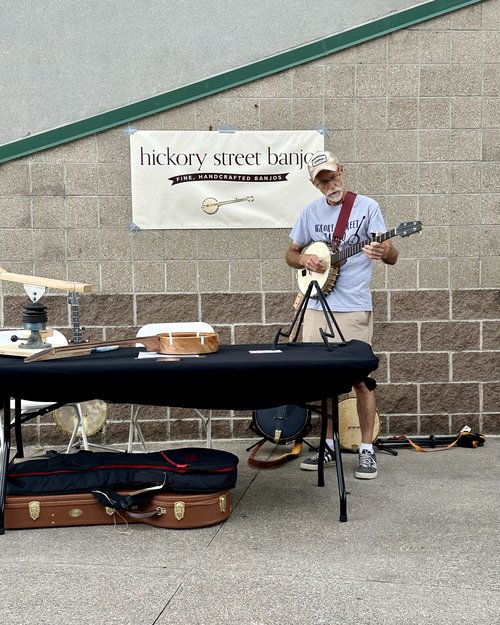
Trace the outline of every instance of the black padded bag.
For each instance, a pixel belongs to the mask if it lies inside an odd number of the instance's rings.
[[[175,493],[209,493],[233,488],[236,484],[238,457],[230,452],[207,448],[188,447],[148,453],[125,453],[82,451],[72,454],[59,454],[46,458],[34,459],[10,464],[8,472],[6,494],[11,495],[80,493],[101,490],[131,489],[137,490],[161,485],[160,491]]]

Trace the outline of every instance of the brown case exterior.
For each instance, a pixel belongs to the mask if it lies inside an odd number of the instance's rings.
[[[147,502],[128,511],[106,508],[99,503],[91,493],[53,495],[7,496],[5,500],[5,529],[16,529],[134,523],[143,523],[161,528],[178,529],[197,528],[221,523],[229,517],[231,510],[231,491],[220,491],[215,493],[186,495],[166,493],[158,493]]]

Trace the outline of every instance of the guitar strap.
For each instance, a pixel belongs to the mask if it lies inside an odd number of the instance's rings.
[[[271,460],[260,460],[256,458],[257,453],[267,440],[263,439],[255,445],[247,461],[249,465],[255,468],[270,469],[276,468],[280,466],[285,462],[294,458],[300,455],[302,447],[302,440],[298,438],[295,442],[292,450],[274,458]]]
[[[393,437],[393,440],[400,440],[406,442],[419,452],[428,452],[443,451],[451,448],[456,445],[464,447],[470,447],[475,448],[483,445],[485,440],[485,436],[477,433],[472,433],[469,427],[465,426],[460,432],[457,437],[444,447],[429,449],[427,450],[407,436],[403,435]]]
[[[344,234],[356,195],[355,193],[348,191],[344,199],[342,206],[331,240],[331,247],[334,253],[336,252]]]

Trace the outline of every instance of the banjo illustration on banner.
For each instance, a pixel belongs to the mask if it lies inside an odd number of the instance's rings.
[[[217,213],[219,207],[225,205],[234,203],[245,202],[253,202],[255,198],[252,196],[248,196],[243,198],[236,198],[231,200],[219,201],[214,198],[210,197],[203,200],[201,207],[204,212],[211,215]]]
[[[302,250],[302,254],[313,254],[319,257],[326,268],[324,272],[315,272],[302,268],[297,271],[297,279],[300,292],[305,295],[311,282],[316,281],[323,294],[326,295],[331,292],[337,280],[341,267],[348,258],[361,252],[365,246],[374,242],[382,242],[396,236],[406,237],[422,230],[422,224],[420,221],[402,222],[398,227],[381,234],[377,234],[369,239],[347,247],[341,251],[333,252],[329,243],[321,241],[317,241],[310,244]],[[318,292],[311,293],[312,298],[318,298]]]

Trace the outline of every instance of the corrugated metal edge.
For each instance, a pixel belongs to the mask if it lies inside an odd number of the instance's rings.
[[[12,142],[0,146],[0,163],[12,160],[108,129],[179,106],[317,59],[338,51],[465,7],[483,0],[432,0],[427,2],[319,40],[241,67],[132,104]]]

